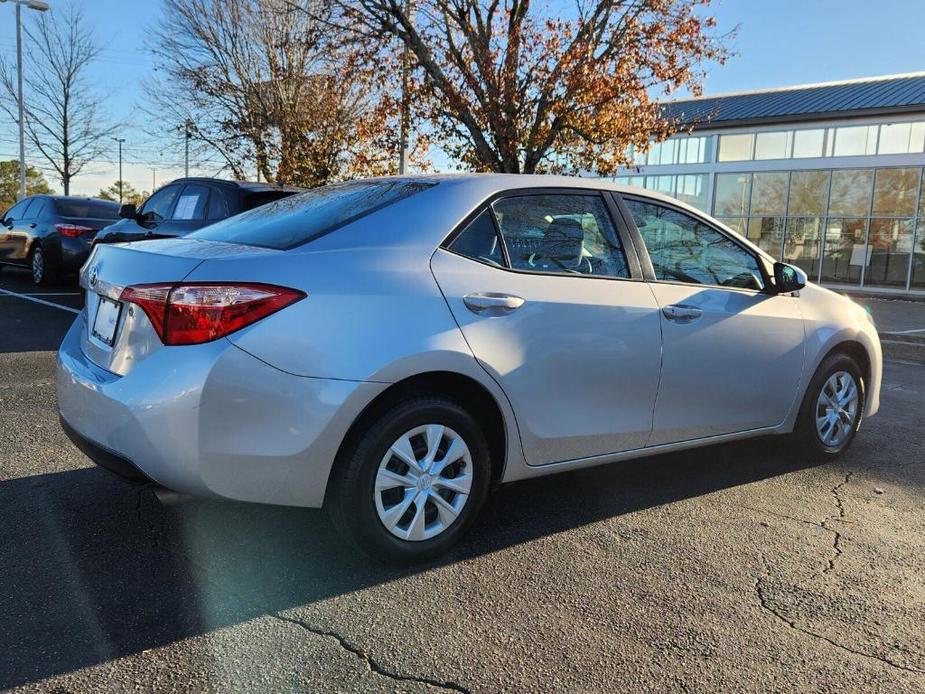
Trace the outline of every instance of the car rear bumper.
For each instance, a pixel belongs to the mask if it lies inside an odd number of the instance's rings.
[[[331,466],[348,427],[367,403],[384,388],[384,384],[297,377],[273,368],[223,339],[197,346],[163,348],[146,358],[124,377],[98,367],[82,352],[79,339],[85,323],[79,316],[61,344],[57,362],[57,391],[59,412],[66,432],[89,457],[102,466],[132,476],[132,468],[162,487],[194,496],[302,506],[321,506]]]

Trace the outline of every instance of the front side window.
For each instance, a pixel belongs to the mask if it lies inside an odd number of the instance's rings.
[[[534,272],[565,273],[622,278],[630,277],[625,255],[602,198],[595,194],[563,194],[520,195],[499,199],[491,206],[497,220],[509,257],[511,268]]]
[[[172,204],[179,190],[179,186],[174,185],[166,187],[154,193],[142,206],[140,213],[145,216],[150,216],[151,221],[159,222],[166,218],[170,210]]]
[[[626,199],[626,203],[643,238],[658,280],[757,290],[764,289],[764,281],[755,256],[723,234],[686,213],[655,203]]]
[[[31,201],[31,199],[24,199],[16,204],[8,210],[4,216],[4,220],[11,220],[15,221],[23,218],[23,214],[26,208]]]
[[[201,184],[189,184],[183,190],[178,199],[173,211],[172,219],[176,221],[199,221],[205,219],[205,211],[207,202],[209,195],[209,188]]]

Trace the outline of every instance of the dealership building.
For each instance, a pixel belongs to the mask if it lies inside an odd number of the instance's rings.
[[[682,132],[636,156],[634,166],[620,171],[617,181],[664,192],[709,213],[747,237],[775,257],[803,268],[813,280],[837,289],[925,294],[925,195],[922,188],[925,165],[925,72],[690,99],[666,103],[667,116],[677,121]]]

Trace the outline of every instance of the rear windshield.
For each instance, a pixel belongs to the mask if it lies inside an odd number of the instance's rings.
[[[375,181],[357,181],[325,186],[266,204],[217,223],[189,235],[189,237],[279,249],[287,249],[304,243],[356,220],[390,204],[433,186],[433,183],[403,180],[379,180]]]
[[[263,191],[244,195],[242,205],[242,211],[249,210],[276,200],[282,199],[296,194],[296,191]]]
[[[54,201],[55,210],[59,216],[98,219],[118,219],[120,206],[116,203],[102,200],[70,200],[58,199]]]

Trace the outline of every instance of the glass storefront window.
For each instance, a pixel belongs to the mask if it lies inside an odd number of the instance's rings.
[[[822,266],[822,282],[859,285],[863,267],[866,263],[865,250],[867,219],[835,219],[829,218],[826,224],[823,265]]]
[[[825,129],[809,129],[807,130],[798,130],[794,131],[793,140],[793,158],[805,158],[822,157],[825,134]]]
[[[854,156],[876,154],[876,147],[878,126],[868,126],[852,126],[835,128],[835,134],[833,156]]]
[[[772,173],[755,173],[753,176],[750,215],[783,215],[786,211],[789,177],[787,172],[774,172]]]
[[[834,143],[831,147],[831,156],[859,156],[875,154],[876,149],[878,126],[849,126],[829,129]]]
[[[719,161],[740,161],[752,159],[754,140],[754,134],[748,132],[747,134],[721,135],[719,139]]]
[[[790,151],[792,131],[779,131],[777,132],[761,132],[756,134],[754,158],[757,160],[778,159],[790,158]]]
[[[912,125],[911,123],[900,123],[896,124],[886,124],[881,126],[878,147],[878,154],[904,154],[910,152],[910,144]]]
[[[791,175],[790,189],[788,203],[788,214],[794,216],[821,216],[825,214],[829,191],[829,183],[830,173],[826,171],[794,171]]]
[[[713,213],[718,216],[746,216],[748,212],[748,206],[751,184],[751,174],[717,174],[714,201],[714,208]]]
[[[703,163],[708,161],[707,150],[708,137],[688,137],[678,141],[678,151],[677,164]]]
[[[818,217],[794,217],[787,219],[785,239],[783,253],[783,261],[797,266],[806,272],[810,280],[814,281],[818,277],[819,267],[819,252],[820,236],[822,228],[822,219]]]
[[[698,175],[680,175],[676,177],[675,193],[676,198],[701,210],[706,212],[708,176],[704,174]]]
[[[869,214],[872,186],[873,170],[867,169],[834,171],[832,175],[831,196],[829,208],[829,214],[837,216],[865,216]]]
[[[645,188],[659,192],[673,197],[675,193],[675,177],[670,175],[665,175],[661,176],[646,176]]]
[[[779,259],[781,254],[781,245],[784,235],[785,217],[768,217],[751,217],[748,222],[747,231],[747,238],[773,257]]]
[[[919,186],[920,168],[903,168],[901,169],[880,169],[876,171],[876,176],[874,192],[873,215],[908,216],[915,214],[916,198]]]
[[[725,218],[719,217],[718,220],[742,236],[746,236],[746,224],[744,218]]]
[[[919,220],[914,240],[912,262],[911,289],[920,290],[925,290],[925,220]]]
[[[870,220],[869,246],[864,282],[865,286],[905,287],[908,272],[909,254],[912,248],[913,236],[913,223],[911,219],[875,219]]]

